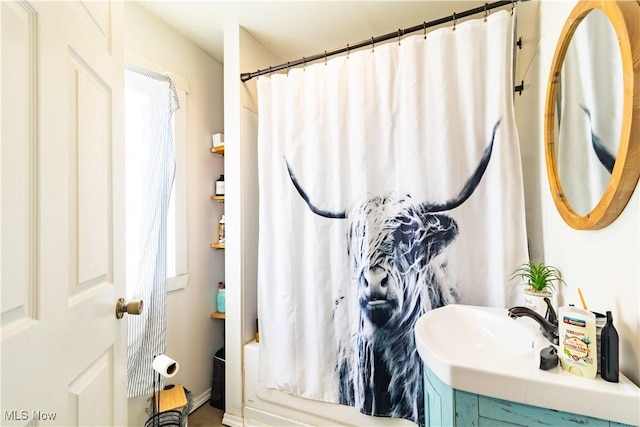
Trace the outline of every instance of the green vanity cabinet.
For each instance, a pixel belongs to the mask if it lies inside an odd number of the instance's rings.
[[[533,406],[489,397],[454,389],[444,383],[425,365],[424,369],[425,383],[425,425],[434,427],[439,426],[457,426],[461,427],[476,426],[602,426],[620,427],[625,425],[615,422]]]

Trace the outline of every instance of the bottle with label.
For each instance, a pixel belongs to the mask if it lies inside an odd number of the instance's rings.
[[[226,308],[225,305],[225,286],[223,282],[219,282],[218,287],[218,289],[216,301],[216,307],[218,312],[221,313],[225,313]]]
[[[218,196],[224,196],[225,194],[225,187],[224,176],[225,175],[221,174],[215,184],[215,195]]]
[[[223,214],[218,224],[218,243],[220,244],[224,244],[225,242],[225,215]]]
[[[601,377],[605,380],[611,382],[619,382],[619,340],[618,333],[613,325],[612,314],[610,310],[606,312],[607,319],[606,323],[602,330],[601,339]]]
[[[607,319],[605,315],[601,313],[593,311],[596,319],[596,326],[597,348],[597,353],[598,361],[597,374],[601,373],[601,366],[602,366],[601,362],[602,356],[601,358],[602,353],[601,344],[601,336],[602,330],[606,323],[606,319]]]
[[[588,378],[595,378],[597,372],[598,360],[595,315],[591,312],[571,306],[564,306],[559,309],[558,321],[559,339],[559,355],[561,363],[563,369],[569,371],[570,373]]]

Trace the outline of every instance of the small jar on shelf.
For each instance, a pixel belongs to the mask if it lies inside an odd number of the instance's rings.
[[[224,196],[225,194],[225,189],[224,174],[221,174],[215,183],[215,196]]]
[[[218,240],[218,244],[224,244],[225,242],[225,216],[223,213],[218,224],[217,230]]]

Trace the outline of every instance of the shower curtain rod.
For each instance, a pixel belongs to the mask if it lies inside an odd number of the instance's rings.
[[[396,38],[400,38],[406,34],[412,33],[449,22],[453,21],[455,26],[457,19],[471,16],[476,14],[483,13],[487,14],[489,10],[509,5],[514,5],[519,2],[524,2],[529,0],[504,0],[491,3],[486,3],[482,6],[457,13],[445,17],[404,29],[399,29],[395,32],[368,39],[345,47],[317,54],[264,69],[248,73],[241,73],[240,78],[243,83],[255,77],[269,73],[275,72],[311,62],[328,57],[350,52],[350,51],[369,46]],[[516,91],[522,91],[523,83],[515,88]]]

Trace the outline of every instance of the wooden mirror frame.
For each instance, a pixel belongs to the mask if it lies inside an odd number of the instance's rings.
[[[545,110],[545,155],[549,183],[555,205],[565,222],[574,229],[583,230],[593,230],[605,227],[614,221],[624,209],[634,191],[640,175],[640,3],[633,1],[603,1],[581,0],[572,11],[563,28],[553,59],[547,90]],[[606,15],[613,26],[619,41],[622,60],[623,82],[624,87],[623,114],[619,146],[611,177],[603,195],[598,204],[586,216],[581,216],[572,209],[561,186],[557,169],[555,131],[556,98],[560,81],[560,75],[568,47],[578,26],[590,11],[598,9]]]

